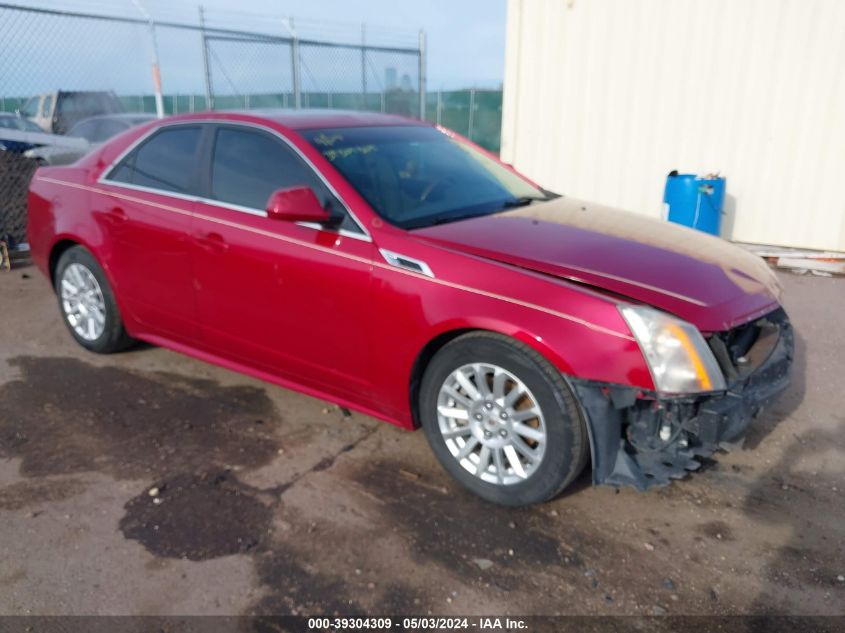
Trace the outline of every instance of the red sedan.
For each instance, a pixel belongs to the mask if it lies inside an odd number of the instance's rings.
[[[29,240],[35,262],[54,285],[69,332],[85,349],[113,353],[140,339],[361,411],[409,429],[422,427],[441,464],[469,490],[496,503],[515,505],[541,502],[561,492],[591,460],[594,482],[647,489],[698,468],[700,458],[739,441],[751,419],[787,384],[792,357],[792,335],[776,278],[762,260],[718,239],[694,231],[550,193],[455,133],[401,117],[361,113],[297,111],[272,114],[206,113],[168,118],[128,131],[71,166],[38,169],[29,196]]]

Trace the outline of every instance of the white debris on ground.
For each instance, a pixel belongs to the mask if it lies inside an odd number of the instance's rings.
[[[738,243],[737,245],[763,258],[772,265],[780,268],[787,269],[796,274],[812,274],[817,276],[828,277],[836,275],[845,275],[845,253],[830,251],[818,251],[795,248]]]

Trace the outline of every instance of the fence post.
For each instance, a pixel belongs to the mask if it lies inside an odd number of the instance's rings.
[[[426,36],[425,31],[420,30],[419,35],[419,119],[425,120],[426,98]]]
[[[362,91],[362,96],[363,100],[362,109],[367,110],[367,85],[366,62],[366,24],[361,24],[361,69]]]
[[[208,52],[208,47],[205,30],[204,9],[202,5],[198,6],[199,15],[200,31],[202,47],[205,87],[206,110],[214,110],[212,80],[209,63]]]
[[[442,109],[442,89],[437,91],[436,116],[436,123],[439,127],[441,125]]]
[[[299,109],[302,107],[301,92],[301,64],[299,38],[295,29],[293,17],[288,20],[289,25],[288,29],[292,37],[291,44],[292,75],[294,98],[294,108]]]
[[[467,139],[472,140],[474,124],[475,97],[476,91],[474,87],[470,91],[469,111],[468,130],[468,134]]]
[[[134,5],[147,21],[149,30],[152,52],[152,67],[154,90],[155,95],[156,113],[158,118],[163,118],[164,114],[164,110],[159,59],[158,54],[157,40],[155,28],[155,22],[140,0],[132,0]]]

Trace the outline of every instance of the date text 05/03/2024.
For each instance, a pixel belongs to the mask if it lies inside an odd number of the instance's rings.
[[[404,617],[401,621],[397,619],[381,617],[377,618],[308,618],[308,631],[343,631],[366,630],[382,631],[395,630],[456,630],[465,629],[516,631],[528,629],[528,624],[523,620],[519,619],[492,617],[477,617],[473,618],[457,617],[430,617]]]

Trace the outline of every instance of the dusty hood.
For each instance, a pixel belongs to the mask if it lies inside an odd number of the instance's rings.
[[[665,310],[692,322],[704,331],[725,330],[775,308],[781,292],[777,279],[762,259],[721,239],[666,222],[569,198],[560,198],[509,212],[416,230],[414,235],[472,254],[598,287]]]

